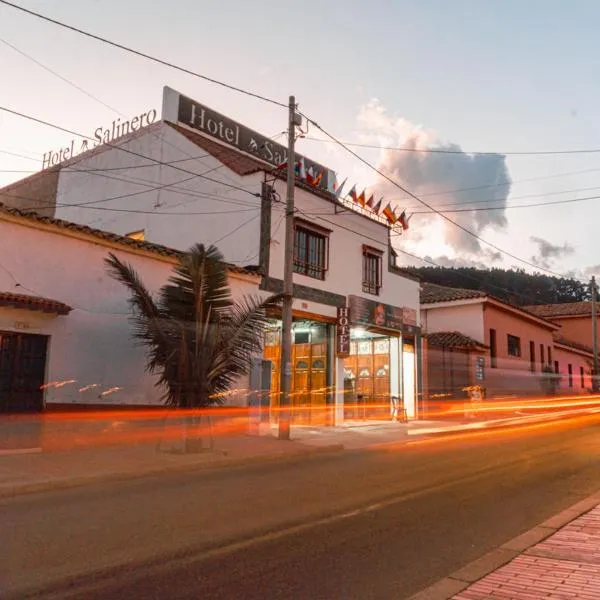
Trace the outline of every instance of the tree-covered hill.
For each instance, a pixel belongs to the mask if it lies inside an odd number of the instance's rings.
[[[560,278],[538,273],[532,274],[528,273],[523,270],[510,270],[495,268],[486,270],[463,267],[457,268],[411,267],[407,270],[421,277],[423,281],[446,286],[481,290],[502,300],[518,305],[560,303],[581,301],[590,299],[589,287],[578,280],[569,278]]]

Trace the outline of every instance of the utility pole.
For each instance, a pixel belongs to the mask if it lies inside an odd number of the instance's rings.
[[[290,440],[290,399],[292,367],[291,363],[292,345],[292,316],[293,294],[293,266],[294,244],[294,202],[295,180],[295,127],[301,124],[301,117],[296,112],[295,96],[289,96],[287,180],[285,242],[282,318],[282,328],[280,374],[280,389],[279,440]]]
[[[591,290],[591,306],[592,324],[593,346],[593,371],[592,388],[593,392],[598,392],[598,341],[597,320],[596,299],[597,291],[595,277],[592,275],[590,284]]]

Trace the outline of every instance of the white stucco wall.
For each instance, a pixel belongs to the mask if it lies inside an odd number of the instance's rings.
[[[123,249],[110,248],[100,242],[79,239],[6,220],[0,216],[0,251],[2,267],[0,271],[0,291],[42,296],[63,302],[73,307],[73,311],[67,316],[53,316],[34,311],[0,308],[0,330],[51,335],[47,365],[47,382],[75,381],[59,387],[50,385],[46,391],[46,402],[74,403],[157,404],[161,393],[154,385],[154,379],[144,372],[145,358],[144,349],[136,347],[132,339],[126,288],[107,274],[103,260],[111,250],[120,258],[135,267],[150,290],[154,291],[164,284],[174,264],[154,255],[139,255]],[[257,293],[257,279],[247,276],[232,276],[231,285],[236,298],[243,294]],[[108,395],[101,394],[112,388],[120,388]],[[240,387],[247,387],[247,382],[240,382]],[[232,404],[240,399],[232,398]]]
[[[324,280],[317,279],[294,273],[294,283],[347,296],[355,295],[398,307],[410,307],[417,311],[417,325],[419,320],[419,282],[388,272],[388,229],[381,225],[350,210],[336,213],[332,203],[303,189],[296,188],[295,195],[296,215],[300,218],[312,222],[316,225],[331,230],[329,237],[329,269]],[[271,244],[269,276],[279,279],[283,279],[285,237],[285,225],[283,221],[283,206],[275,203],[272,217],[271,230]],[[362,292],[362,270],[363,266],[362,249],[363,243],[383,251],[383,269],[382,287],[378,296]],[[285,182],[277,180],[275,187],[281,198],[285,200]],[[336,313],[335,308],[329,307],[325,312],[333,317]]]
[[[423,305],[421,312],[422,324],[427,333],[432,333],[446,331],[457,331],[474,339],[481,343],[485,344],[484,318],[483,303],[478,302],[476,303],[447,305],[445,306]]]
[[[258,174],[240,177],[212,156],[164,123],[160,122],[139,132],[138,136],[120,145],[129,150],[173,166],[155,164],[150,160],[113,148],[82,158],[74,164],[61,170],[58,184],[56,217],[122,234],[145,229],[146,240],[186,251],[194,243],[216,244],[229,262],[243,266],[257,263],[259,247],[260,213],[260,199],[240,190],[231,188],[229,184],[260,194],[262,180]],[[205,174],[201,178],[192,174]],[[85,206],[74,207],[84,202]]]

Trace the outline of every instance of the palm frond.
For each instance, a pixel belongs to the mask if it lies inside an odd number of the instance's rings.
[[[216,355],[213,362],[213,369],[208,374],[210,385],[214,392],[224,392],[239,376],[247,374],[250,368],[251,359],[262,351],[264,331],[269,322],[268,311],[280,305],[282,298],[281,294],[264,299],[253,296],[245,296],[232,306],[227,316],[223,318],[223,335]]]

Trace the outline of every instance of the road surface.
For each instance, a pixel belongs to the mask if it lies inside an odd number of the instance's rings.
[[[0,501],[0,582],[3,598],[74,599],[99,600],[124,598],[149,599],[355,599],[360,600],[405,598],[600,488],[600,416],[540,428],[461,435],[414,441],[387,451],[366,451],[324,456],[301,463],[213,473],[177,474],[17,497]]]

